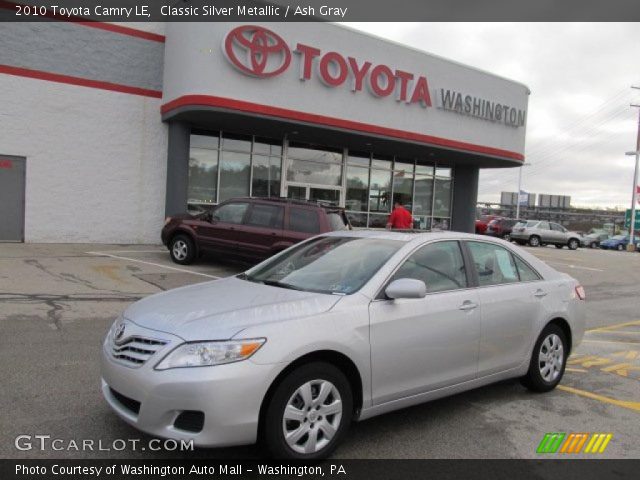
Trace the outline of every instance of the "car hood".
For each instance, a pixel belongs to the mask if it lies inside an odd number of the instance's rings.
[[[124,313],[125,318],[142,327],[165,332],[178,336],[188,341],[227,339],[231,338],[245,328],[258,324],[304,317],[329,311],[339,300],[340,296],[292,290],[250,282],[233,277],[189,286],[149,296],[131,305]]]
[[[608,239],[603,241],[599,243],[601,243],[601,245],[616,245],[620,243],[624,242],[624,240],[612,239]]]

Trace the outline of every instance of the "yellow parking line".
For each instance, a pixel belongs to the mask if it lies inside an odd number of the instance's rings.
[[[613,330],[607,330],[600,333],[624,334],[640,335],[640,330],[636,331],[631,331]]]
[[[584,369],[572,368],[566,367],[565,370],[571,372],[585,373],[588,371]]]
[[[588,398],[602,402],[614,405],[636,411],[640,412],[640,402],[636,402],[619,400],[607,397],[601,395],[567,386],[559,385],[557,388],[563,391],[571,393]]]
[[[604,331],[614,329],[620,327],[635,325],[640,325],[640,320],[634,320],[636,321],[627,322],[599,327],[592,329],[586,330],[587,333],[592,332],[600,331]]]
[[[623,344],[627,344],[640,345],[640,342],[629,342],[623,341],[603,340],[594,340],[584,339],[583,342],[596,343],[604,343]]]

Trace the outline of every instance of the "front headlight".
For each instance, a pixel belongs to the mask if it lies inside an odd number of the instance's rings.
[[[208,366],[218,365],[236,362],[244,360],[250,357],[265,343],[266,339],[251,339],[186,343],[179,346],[172,351],[157,364],[155,369],[162,370],[174,368]]]

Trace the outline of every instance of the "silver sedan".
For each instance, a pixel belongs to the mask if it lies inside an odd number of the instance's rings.
[[[340,442],[352,422],[517,376],[532,391],[551,391],[562,379],[568,354],[581,342],[584,330],[584,290],[572,277],[558,272],[515,245],[497,239],[457,233],[396,233],[381,231],[351,231],[318,236],[301,243],[236,276],[156,294],[131,305],[113,325],[105,339],[102,351],[102,391],[107,402],[124,421],[154,436],[194,441],[199,446],[224,446],[248,444],[261,440],[276,458],[315,459],[327,456]]]

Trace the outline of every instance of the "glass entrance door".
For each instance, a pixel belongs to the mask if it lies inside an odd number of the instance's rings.
[[[299,200],[306,200],[316,202],[321,202],[339,206],[341,203],[342,190],[339,188],[329,188],[322,186],[314,186],[306,184],[293,184],[289,183],[287,186],[287,198]]]

